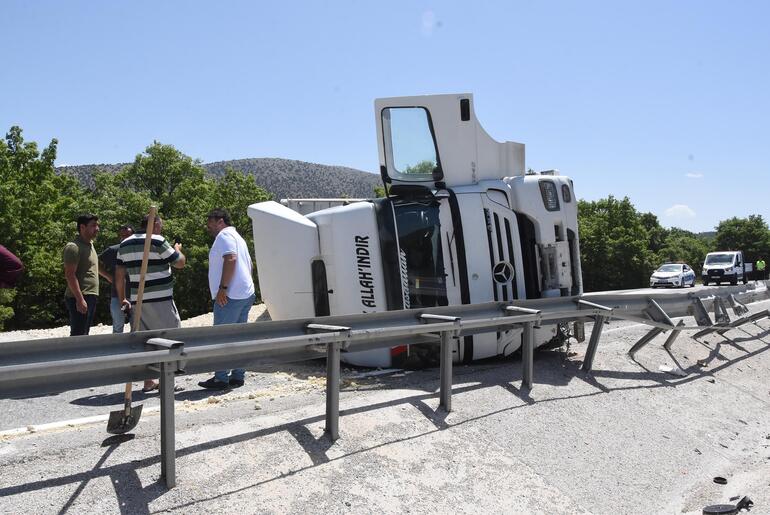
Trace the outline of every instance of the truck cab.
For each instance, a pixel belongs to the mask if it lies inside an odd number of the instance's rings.
[[[706,285],[713,283],[718,285],[724,282],[730,282],[730,284],[735,285],[741,280],[745,285],[748,281],[746,270],[746,264],[743,257],[742,251],[721,251],[717,252],[712,252],[707,254],[704,261],[701,274],[703,284]]]
[[[351,203],[302,215],[272,201],[249,206],[255,238],[255,255],[263,298],[273,319],[330,315],[575,295],[582,293],[576,200],[571,180],[555,171],[538,174],[525,172],[524,144],[494,141],[476,121],[471,94],[377,99],[375,103],[380,169],[387,197]],[[521,346],[521,329],[463,337],[453,352],[455,360],[463,362],[512,353]],[[348,363],[369,366],[403,366],[405,360],[431,360],[436,347],[410,348],[394,344],[393,348],[346,354]],[[536,345],[565,337],[558,325],[544,325],[536,330]]]

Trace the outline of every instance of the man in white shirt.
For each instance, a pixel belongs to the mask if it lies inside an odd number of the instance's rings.
[[[232,226],[229,214],[226,210],[217,208],[211,211],[207,218],[207,230],[215,239],[209,254],[209,287],[214,306],[214,325],[238,323],[246,323],[249,311],[255,300],[255,289],[252,277],[252,261],[246,242]],[[243,386],[245,375],[245,369],[215,371],[214,377],[198,383],[201,387],[214,390],[221,390]]]

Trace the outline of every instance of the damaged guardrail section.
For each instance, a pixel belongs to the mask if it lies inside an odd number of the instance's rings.
[[[687,294],[597,293],[574,297],[452,306],[351,315],[190,328],[184,328],[0,343],[0,398],[26,397],[93,386],[100,386],[161,378],[161,474],[169,488],[175,486],[174,379],[176,375],[230,368],[234,365],[249,367],[327,357],[326,410],[326,432],[333,441],[339,437],[340,353],[392,346],[395,340],[400,344],[431,343],[441,346],[440,373],[440,408],[451,411],[452,349],[458,337],[520,327],[522,331],[522,366],[523,386],[530,388],[533,384],[533,328],[568,321],[594,323],[583,365],[583,370],[590,371],[598,346],[604,322],[611,318],[635,320],[651,325],[654,331],[710,328],[714,325],[705,309],[722,309],[725,298],[734,307],[768,297],[767,286],[728,287]],[[673,325],[669,317],[695,315],[700,325],[694,328]],[[722,320],[716,330],[726,330],[731,322]]]

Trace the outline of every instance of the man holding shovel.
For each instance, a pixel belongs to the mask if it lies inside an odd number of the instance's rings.
[[[145,216],[141,226],[141,230],[122,241],[117,254],[114,284],[124,309],[129,310],[137,303],[141,276],[141,268],[147,234],[149,231],[151,239],[147,260],[147,267],[144,285],[139,326],[132,329],[137,331],[180,327],[181,321],[173,299],[173,280],[170,267],[180,269],[185,266],[186,259],[181,250],[181,243],[177,243],[172,247],[161,234],[163,223],[160,217],[154,217],[152,228],[148,230],[148,220],[149,216]],[[158,382],[146,380],[142,391],[146,393],[158,389]],[[129,275],[130,292],[125,291],[125,274]]]

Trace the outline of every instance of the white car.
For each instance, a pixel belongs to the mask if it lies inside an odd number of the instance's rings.
[[[695,273],[687,264],[673,263],[667,263],[660,266],[650,277],[650,287],[653,288],[660,286],[682,287],[695,285]]]

